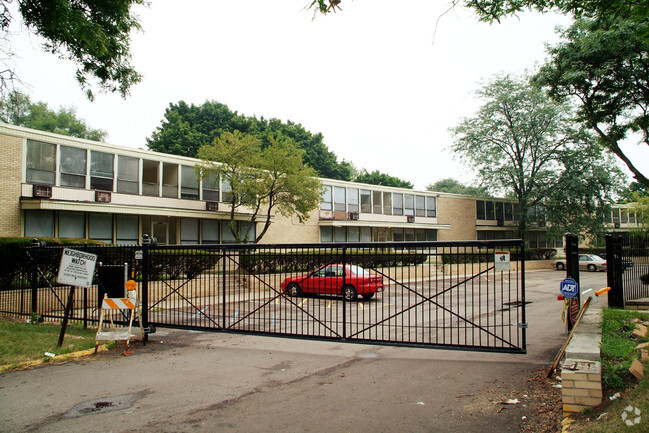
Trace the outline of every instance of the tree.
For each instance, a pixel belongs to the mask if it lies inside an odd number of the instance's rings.
[[[578,113],[581,122],[596,133],[601,144],[610,150],[622,160],[639,183],[649,187],[649,179],[636,166],[620,147],[620,143],[632,133],[638,133],[643,146],[649,146],[649,37],[649,21],[603,18],[596,20],[579,20],[561,34],[566,41],[548,49],[552,59],[539,70],[536,80],[541,84],[549,87],[551,96],[558,100],[576,98],[580,101]]]
[[[75,107],[61,107],[56,111],[50,110],[45,102],[32,103],[27,95],[16,91],[12,91],[0,100],[0,121],[7,123],[69,136],[98,141],[106,140],[107,135],[106,131],[91,128],[87,126],[84,120],[77,118]]]
[[[584,219],[579,222],[570,220],[576,233],[596,233],[603,223],[589,205],[594,201],[600,206],[605,203],[595,197],[609,196],[615,185],[615,177],[620,173],[607,158],[585,158],[584,155],[603,155],[586,134],[574,128],[571,122],[571,110],[569,106],[551,101],[541,89],[530,85],[525,77],[500,76],[484,86],[478,93],[485,101],[475,117],[463,119],[452,131],[456,138],[452,148],[465,162],[477,169],[482,186],[495,195],[502,194],[516,199],[520,212],[517,235],[526,238],[530,216],[540,210],[557,231],[566,226],[566,220],[553,218],[559,214],[553,207],[562,200],[572,204],[574,212],[583,214]],[[597,182],[588,180],[591,172],[597,172]],[[579,162],[575,170],[570,167]]]
[[[304,152],[289,138],[279,135],[269,138],[269,144],[262,149],[261,140],[254,136],[235,131],[224,133],[210,145],[201,147],[198,153],[203,162],[197,168],[202,178],[226,181],[230,188],[227,201],[230,207],[229,229],[237,242],[245,242],[249,240],[251,229],[260,218],[263,223],[263,229],[256,235],[255,242],[259,242],[271,225],[273,211],[287,217],[295,215],[301,223],[308,219],[310,212],[318,207],[320,198],[320,184],[313,170],[303,164],[302,157]],[[243,233],[239,229],[237,220],[244,208],[250,211],[249,223]]]
[[[355,182],[378,185],[397,187],[413,189],[413,185],[411,182],[402,180],[398,178],[381,172],[376,170],[369,172],[363,168],[358,175],[352,180]]]
[[[101,91],[117,92],[125,98],[131,86],[139,82],[141,77],[130,64],[130,32],[141,28],[136,16],[130,12],[132,6],[146,4],[146,0],[18,0],[18,9],[23,22],[30,31],[44,39],[43,46],[44,50],[70,60],[77,64],[76,78],[90,100],[94,100],[93,80]],[[11,0],[2,0],[0,4],[0,48],[6,57],[12,57],[8,44],[10,37],[10,25],[13,19],[9,6]],[[12,69],[5,63],[5,70],[0,72],[0,90],[4,90],[15,77]]]
[[[482,197],[488,196],[488,190],[484,187],[467,186],[457,180],[452,178],[445,178],[425,187],[429,191],[438,192],[442,192],[475,196]]]
[[[322,133],[313,134],[300,125],[289,121],[285,123],[277,119],[260,119],[239,114],[230,110],[226,105],[213,101],[207,101],[199,106],[181,101],[176,104],[172,104],[166,109],[162,123],[146,141],[149,149],[165,153],[196,157],[201,146],[211,143],[224,133],[236,131],[256,136],[261,142],[263,147],[268,146],[271,140],[279,134],[292,139],[304,152],[304,162],[314,169],[318,176],[343,180],[351,180],[352,165],[345,161],[339,163],[335,154],[324,145]]]

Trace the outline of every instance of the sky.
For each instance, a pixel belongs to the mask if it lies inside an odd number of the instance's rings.
[[[135,7],[144,31],[132,34],[132,64],[144,77],[125,100],[114,94],[98,94],[94,102],[88,101],[74,78],[75,64],[42,51],[39,40],[19,26],[14,26],[13,47],[17,71],[32,101],[46,101],[51,109],[73,106],[90,127],[106,130],[109,144],[146,149],[146,139],[160,126],[168,105],[182,101],[199,105],[208,100],[220,102],[242,115],[293,121],[314,133],[322,132],[326,146],[340,158],[352,162],[358,169],[377,170],[410,182],[418,189],[450,176],[468,185],[475,180],[474,174],[453,157],[451,128],[463,118],[472,116],[480,105],[473,93],[496,74],[532,71],[546,59],[545,43],[557,43],[556,26],[570,24],[566,17],[556,14],[526,13],[493,25],[480,23],[470,10],[457,6],[448,11],[450,2],[443,0],[342,0],[342,11],[322,17],[305,8],[310,0],[188,0],[182,1],[152,0],[148,7]]]

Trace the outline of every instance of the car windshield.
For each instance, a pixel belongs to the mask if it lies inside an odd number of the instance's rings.
[[[357,265],[351,265],[350,264],[349,269],[353,274],[358,275],[369,275],[369,272],[361,267]]]

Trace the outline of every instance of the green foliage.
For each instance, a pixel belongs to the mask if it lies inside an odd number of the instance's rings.
[[[204,272],[213,269],[222,256],[209,251],[199,250],[174,250],[172,255],[164,250],[157,250],[153,249],[149,251],[149,263],[148,267],[150,280],[180,279],[182,278],[193,279]]]
[[[237,242],[244,242],[249,239],[249,232],[260,218],[263,222],[263,228],[257,234],[255,242],[259,242],[270,226],[274,211],[286,217],[296,216],[301,223],[309,218],[309,213],[318,207],[320,198],[320,183],[312,169],[303,163],[303,150],[299,148],[293,140],[280,134],[270,138],[265,148],[257,137],[236,131],[223,133],[212,145],[199,148],[199,157],[203,160],[203,164],[197,168],[203,178],[220,179],[230,187],[225,200],[230,206],[229,228]],[[249,215],[247,231],[242,233],[239,229],[237,210]]]
[[[253,274],[308,272],[327,264],[340,263],[344,261],[349,264],[355,264],[367,269],[373,269],[387,267],[417,265],[424,264],[428,255],[416,253],[354,252],[348,252],[343,256],[343,252],[329,251],[324,252],[314,251],[305,251],[297,254],[293,252],[281,255],[276,252],[262,253],[242,253],[239,258],[240,266],[247,272]]]
[[[489,195],[486,187],[482,187],[468,186],[452,178],[445,178],[427,186],[426,189],[433,192],[441,192],[474,196],[481,197],[485,197]]]
[[[147,140],[147,148],[160,152],[199,158],[198,151],[202,146],[211,144],[225,133],[239,132],[256,137],[260,142],[262,148],[268,147],[277,136],[289,137],[304,151],[303,162],[315,170],[318,176],[343,180],[351,180],[352,167],[350,163],[344,161],[339,163],[335,154],[327,149],[321,133],[313,134],[300,125],[289,121],[285,123],[277,119],[260,119],[244,116],[230,110],[226,105],[213,101],[207,101],[199,106],[181,101],[176,104],[172,104],[166,109],[162,123]]]
[[[496,77],[477,92],[485,101],[474,117],[464,119],[452,130],[456,138],[452,149],[463,161],[477,170],[483,187],[497,195],[511,196],[516,200],[520,211],[517,234],[525,239],[532,211],[542,210],[551,227],[559,233],[565,232],[568,226],[575,233],[599,233],[603,228],[603,215],[607,201],[615,193],[620,173],[585,133],[574,127],[571,107],[565,103],[552,102],[541,89],[530,84],[526,77],[512,77],[508,75]]]
[[[355,182],[370,184],[375,185],[379,185],[412,189],[413,185],[411,182],[402,180],[398,178],[381,172],[377,170],[370,172],[364,169],[352,180]]]
[[[58,134],[81,138],[98,141],[106,140],[107,133],[102,130],[89,128],[84,121],[76,117],[76,110],[72,107],[60,107],[58,111],[50,110],[45,102],[32,103],[28,95],[16,91],[12,91],[4,96],[0,102],[0,120],[10,124],[51,132]]]
[[[637,182],[649,187],[649,180],[634,164],[620,147],[620,143],[632,133],[636,133],[640,138],[640,145],[649,146],[649,94],[646,90],[649,86],[649,69],[646,64],[649,53],[649,21],[621,16],[606,16],[596,20],[579,19],[568,29],[562,32],[563,42],[548,49],[551,59],[539,72],[535,81],[549,87],[551,96],[557,100],[574,99],[579,100],[578,119],[586,127],[594,131],[602,145],[612,151],[631,171]]]
[[[118,92],[123,98],[127,95],[131,86],[139,82],[141,77],[130,64],[130,32],[141,28],[136,16],[130,12],[132,6],[146,4],[145,0],[23,0],[18,2],[19,10],[23,22],[30,31],[44,39],[43,49],[60,57],[69,59],[78,65],[75,77],[90,99],[94,99],[93,81],[101,91]],[[9,0],[3,0],[0,9],[0,29],[6,42],[10,39],[9,28],[12,18],[8,6]],[[5,70],[0,76],[3,89],[14,78],[12,70]]]

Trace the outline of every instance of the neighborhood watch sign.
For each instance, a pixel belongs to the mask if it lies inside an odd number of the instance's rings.
[[[57,279],[58,283],[62,284],[88,288],[91,287],[97,260],[97,255],[76,250],[65,248],[62,255]]]

